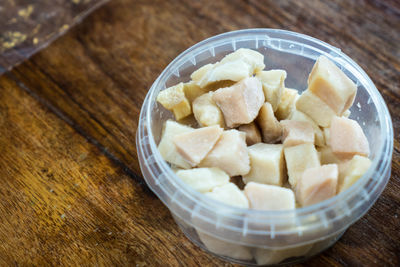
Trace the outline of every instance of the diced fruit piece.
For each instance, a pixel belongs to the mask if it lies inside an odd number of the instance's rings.
[[[236,244],[222,240],[207,234],[199,230],[197,230],[198,235],[203,244],[205,245],[208,250],[216,254],[240,260],[251,260],[253,257],[251,253],[249,248]]]
[[[211,198],[224,203],[228,205],[230,205],[241,208],[248,208],[249,206],[248,200],[242,191],[233,183],[229,183],[222,186],[216,187],[210,192],[205,193],[205,195]]]
[[[309,168],[316,167],[320,166],[320,164],[317,152],[313,144],[303,144],[295,146],[289,147],[284,148],[284,153],[288,172],[289,182],[291,184],[292,188],[296,188],[297,182],[300,178],[305,170]]]
[[[224,241],[216,238],[212,236],[206,234],[198,230],[197,232],[200,239],[207,248],[209,250],[217,254],[231,257],[237,259],[246,259],[248,260],[253,259],[249,249],[244,246],[239,245]],[[241,208],[248,208],[249,204],[247,199],[243,192],[233,183],[229,183],[222,186],[216,187],[210,192],[205,193],[205,195],[216,200],[224,203],[230,205]]]
[[[224,120],[223,115],[221,111],[218,107],[215,102],[212,98],[214,92],[209,92],[202,95],[197,98],[193,101],[193,112],[196,119],[199,125],[203,127],[206,126],[218,125],[224,128]]]
[[[187,169],[191,167],[189,163],[183,159],[176,149],[176,147],[173,142],[173,138],[177,135],[184,133],[192,132],[194,129],[190,127],[183,125],[171,120],[165,122],[165,126],[160,143],[159,142],[158,149],[164,160],[168,162],[181,168]]]
[[[229,183],[229,176],[225,172],[218,168],[193,168],[195,169],[183,170],[177,170],[176,175],[184,181],[188,185],[197,191],[202,192],[200,193],[210,192],[213,188],[224,185]]]
[[[224,131],[221,136],[219,140],[214,147],[210,152],[200,164],[200,166],[205,167],[218,167],[225,171],[231,176],[240,175],[244,175],[248,173],[250,169],[249,157],[245,140],[246,137],[244,133],[233,129],[233,130]]]
[[[301,144],[309,143],[314,144],[314,136],[315,138],[314,130],[311,123],[302,121],[284,120],[280,121],[280,123],[283,128],[283,134],[282,138],[284,147],[295,146]]]
[[[329,146],[330,146],[330,135],[329,128],[323,128],[323,132],[326,145]]]
[[[168,88],[160,92],[157,97],[157,101],[161,104],[167,109],[173,112],[176,119],[179,120],[191,114],[191,109],[190,104],[184,93],[184,83],[179,83],[179,84]]]
[[[338,168],[337,164],[329,164],[305,170],[302,175],[298,182],[296,193],[297,200],[302,206],[306,206],[318,203],[331,197],[335,196],[338,179]]]
[[[250,209],[267,210],[288,210],[295,209],[295,197],[293,191],[289,189],[278,186],[272,185],[261,184],[253,182],[249,182],[244,188],[244,192],[248,199],[250,204]]]
[[[331,148],[328,146],[324,146],[326,147],[321,147],[317,150],[321,153],[321,159],[320,157],[321,164],[331,164],[335,163],[338,164],[340,163],[340,159],[334,155]]]
[[[223,131],[223,129],[218,126],[210,126],[193,130],[193,131],[176,135],[173,139],[175,145],[177,150],[186,161],[193,167],[198,165],[212,149],[220,137]]]
[[[310,117],[303,113],[295,109],[289,118],[290,120],[299,121],[303,121],[310,122],[314,130],[315,134],[315,145],[320,146],[324,146],[325,144],[324,136],[322,131],[320,128]]]
[[[330,129],[330,143],[333,153],[338,156],[345,158],[349,158],[357,154],[363,156],[369,156],[369,143],[360,126],[356,121],[347,118],[341,117],[333,117]]]
[[[310,91],[306,89],[299,98],[296,103],[296,108],[300,111],[307,115],[311,118],[319,125],[323,127],[329,127],[332,119],[336,114],[328,105],[317,96]]]
[[[256,78],[253,77],[244,79],[230,87],[218,89],[213,95],[213,99],[222,111],[224,116],[225,122],[228,127],[233,128],[242,124],[246,124],[252,122],[257,115],[264,101],[264,95],[260,81]]]
[[[189,103],[193,103],[194,100],[200,96],[208,92],[206,89],[202,88],[197,85],[192,81],[191,82],[185,83],[184,86],[183,90],[185,95],[189,102]]]
[[[340,115],[353,104],[357,89],[357,86],[332,62],[324,56],[320,56],[313,67],[308,79],[308,87],[310,91],[316,95],[330,107],[336,114]]]
[[[192,74],[191,78],[202,88],[219,81],[228,80],[235,81],[239,81],[245,78],[250,77],[256,72],[264,68],[265,66],[263,62],[264,60],[264,56],[258,52],[248,49],[244,49],[242,48],[224,57],[221,61],[214,64],[210,67],[206,65],[206,66]]]
[[[288,258],[297,257],[303,256],[303,255],[307,254],[310,249],[311,249],[313,245],[309,244],[291,248],[279,249],[265,249],[257,248],[254,252],[254,256],[256,261],[258,265],[264,265],[277,264]]]
[[[340,173],[338,186],[338,192],[341,192],[347,189],[357,181],[369,168],[371,164],[371,160],[366,157],[355,155],[350,161],[347,167],[344,171],[343,173]]]
[[[284,169],[284,165],[283,146],[280,144],[269,144],[259,143],[248,147],[248,150],[250,158],[250,164],[251,168],[249,173],[243,176],[244,183],[254,182],[282,186],[285,176]]]
[[[266,101],[268,101],[272,106],[274,112],[276,111],[280,102],[282,93],[285,87],[284,81],[285,81],[287,74],[285,70],[270,70],[268,71],[262,71],[257,73],[256,76],[261,81]]]
[[[259,126],[261,130],[263,142],[268,143],[274,143],[280,140],[282,136],[282,127],[277,119],[275,118],[273,110],[271,105],[269,102],[265,102],[262,106],[258,115],[256,119],[256,122]]]
[[[296,89],[284,88],[282,94],[281,99],[278,105],[278,107],[275,113],[277,119],[280,120],[288,119],[292,113],[296,108],[295,104],[299,96],[298,92]]]
[[[261,142],[261,134],[257,126],[253,121],[252,123],[248,124],[241,125],[238,129],[238,130],[246,133],[246,142],[248,146]]]
[[[198,69],[192,73],[190,77],[191,77],[192,81],[196,83],[196,84],[200,84],[199,83],[207,73],[207,72],[213,68],[214,64],[206,64]]]

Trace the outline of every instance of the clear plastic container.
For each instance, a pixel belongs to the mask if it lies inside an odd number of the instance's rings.
[[[142,107],[136,141],[141,170],[148,185],[170,210],[177,223],[188,238],[206,251],[226,260],[247,265],[264,265],[293,263],[304,260],[328,248],[338,240],[345,230],[367,212],[380,195],[387,183],[390,176],[393,145],[393,130],[390,115],[383,99],[366,73],[352,60],[337,48],[309,36],[287,31],[270,29],[251,29],[225,33],[205,40],[186,50],[170,63],[153,84],[147,95]],[[162,90],[181,81],[186,82],[190,80],[190,74],[201,66],[218,61],[224,56],[240,48],[250,48],[258,51],[265,56],[266,69],[278,68],[287,70],[286,86],[304,91],[307,86],[307,78],[314,63],[318,56],[324,55],[337,64],[358,86],[357,96],[351,110],[351,118],[357,120],[363,129],[370,143],[372,165],[365,175],[358,180],[352,187],[332,198],[311,206],[289,211],[262,211],[236,208],[212,200],[188,187],[176,176],[157,150],[164,121],[172,117],[171,113],[166,111],[155,100],[158,93]]]

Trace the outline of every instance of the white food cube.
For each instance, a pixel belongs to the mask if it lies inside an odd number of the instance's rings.
[[[173,138],[177,135],[184,133],[192,132],[194,129],[190,127],[183,125],[171,120],[166,121],[161,140],[158,146],[159,151],[164,160],[178,167],[182,168],[187,169],[191,167],[189,163],[183,159],[183,158],[178,152],[174,143],[173,142]]]
[[[189,103],[193,103],[194,100],[200,96],[208,92],[206,89],[200,87],[192,81],[190,82],[182,84],[184,85],[183,90],[185,95],[189,102]]]
[[[205,167],[218,167],[223,170],[229,174],[229,176],[244,175],[248,173],[250,169],[250,163],[245,138],[246,140],[246,134],[237,130],[228,130],[223,132],[219,140],[214,147],[210,152],[200,164],[200,166]]]
[[[218,125],[224,128],[224,120],[223,115],[221,111],[215,102],[212,98],[214,92],[209,92],[196,98],[193,102],[192,107],[194,116],[201,127],[207,126]]]
[[[194,169],[182,170],[177,170],[176,174],[184,183],[191,187],[195,190],[204,193],[209,192],[216,187],[224,185],[229,183],[229,176],[225,172],[218,168],[192,168]]]
[[[347,167],[339,176],[338,189],[338,193],[343,191],[347,189],[357,181],[369,168],[371,164],[371,160],[369,158],[357,155],[355,155],[349,162]]]
[[[246,133],[246,142],[248,146],[258,143],[260,143],[262,140],[260,131],[257,126],[253,121],[252,123],[248,124],[241,125],[238,129],[238,130]]]
[[[242,191],[233,183],[229,183],[222,186],[216,187],[210,192],[205,193],[206,196],[229,205],[241,208],[248,208],[249,204],[248,200]]]
[[[207,73],[207,72],[213,68],[214,64],[207,64],[194,71],[190,76],[193,82],[198,85],[203,78]]]
[[[322,201],[330,198],[336,195],[336,191],[338,179],[338,168],[337,164],[330,164],[312,168],[310,168],[304,171],[301,177],[298,181],[297,189],[296,194],[297,199],[301,206],[307,206],[318,203]]]
[[[251,168],[249,173],[243,176],[243,181],[246,183],[253,182],[282,186],[285,177],[284,168],[284,163],[283,146],[280,144],[269,144],[259,143],[248,147],[250,159],[250,164]]]
[[[276,111],[280,102],[282,93],[285,87],[284,81],[285,81],[287,74],[285,70],[270,70],[268,71],[261,71],[256,74],[256,77],[261,81],[266,101],[268,101],[272,106],[274,112]]]
[[[362,129],[359,124],[355,121],[344,117],[334,117],[329,131],[330,133],[330,145],[332,149],[333,153],[339,157],[346,158],[350,158],[357,154],[363,156],[369,156],[369,144],[367,139]]]
[[[308,143],[314,144],[314,139],[315,137],[314,130],[310,122],[299,121],[289,120],[281,120],[280,123],[283,129],[283,137],[282,135],[283,144],[285,147]]]
[[[250,207],[251,209],[264,210],[290,210],[295,209],[295,196],[292,190],[287,188],[280,187],[280,186],[261,184],[253,182],[249,182],[244,188],[244,192],[249,201]]]
[[[296,188],[297,182],[300,178],[305,170],[311,168],[320,166],[319,158],[316,150],[313,144],[303,144],[295,146],[289,147],[284,148],[284,154],[286,162],[288,173],[288,179],[290,184],[292,188]]]
[[[254,254],[255,259],[258,265],[264,265],[277,264],[288,258],[297,257],[299,257],[305,255],[309,252],[313,245],[312,244],[310,245],[304,245],[296,247],[291,248],[279,249],[263,249],[259,248],[255,249]]]
[[[294,110],[289,118],[290,120],[299,121],[305,121],[311,123],[312,126],[314,130],[315,136],[315,145],[320,146],[324,146],[325,144],[324,136],[322,131],[320,128],[310,117],[303,113],[297,110]]]
[[[209,250],[217,254],[227,256],[237,259],[251,260],[252,256],[249,249],[244,246],[239,245],[227,242],[206,234],[198,230],[197,232],[200,239],[207,248]],[[243,192],[233,183],[228,183],[218,187],[216,187],[210,192],[205,193],[206,196],[229,205],[241,208],[248,208],[249,204],[247,199]]]
[[[320,56],[313,67],[308,79],[308,89],[328,105],[336,114],[341,115],[345,111],[353,104],[357,89],[357,87],[352,80],[347,77],[340,68],[324,56]]]
[[[278,103],[278,107],[275,113],[277,119],[280,120],[288,119],[293,112],[296,108],[295,104],[299,96],[298,92],[296,89],[284,88],[282,94],[280,102]]]
[[[173,137],[173,141],[175,145],[178,152],[189,164],[193,167],[197,166],[205,157],[211,150],[219,139],[223,131],[223,129],[218,126],[210,126],[201,128],[188,132],[179,134]]]
[[[274,143],[280,140],[282,136],[282,127],[279,122],[274,115],[273,111],[272,106],[269,102],[265,102],[262,106],[256,119],[256,122],[259,126],[261,130],[263,142],[268,143]]]
[[[321,164],[338,164],[342,161],[332,152],[332,149],[328,146],[324,146],[326,147],[322,147],[318,148],[318,152],[319,151],[321,156],[320,159]]]
[[[191,114],[192,113],[190,104],[184,93],[184,83],[179,83],[179,84],[168,88],[160,92],[157,97],[157,101],[167,109],[173,112],[176,119],[179,120]]]
[[[300,111],[307,115],[311,118],[319,125],[323,127],[329,127],[332,119],[336,114],[328,105],[317,96],[307,89],[299,98],[296,103],[296,108]]]
[[[226,80],[235,81],[239,81],[245,78],[250,77],[256,72],[264,68],[264,56],[258,52],[250,49],[242,48],[224,57],[221,61],[216,63],[211,66],[204,67],[196,72],[192,74],[192,80],[196,82],[202,88],[216,82]]]
[[[247,124],[253,121],[256,117],[264,101],[264,95],[260,81],[253,77],[244,79],[230,87],[218,89],[213,95],[213,99],[221,110],[224,116],[225,122],[228,127],[233,128],[242,124]]]

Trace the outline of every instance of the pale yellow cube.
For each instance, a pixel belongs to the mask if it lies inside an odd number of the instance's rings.
[[[369,168],[371,164],[371,160],[369,158],[357,155],[355,155],[350,161],[346,169],[339,175],[338,192],[341,192],[347,189],[351,186],[363,175],[364,175]]]
[[[320,146],[325,146],[325,142],[323,133],[319,126],[314,122],[315,121],[305,114],[297,110],[294,110],[289,118],[290,120],[310,122],[314,130],[315,136],[315,145]]]
[[[285,88],[283,90],[280,102],[279,102],[277,110],[275,111],[275,115],[278,120],[281,120],[288,119],[293,112],[296,108],[296,102],[299,96],[298,92],[299,91],[295,89]]]
[[[256,74],[256,77],[261,81],[265,97],[267,102],[271,104],[274,112],[276,111],[281,100],[282,93],[285,87],[285,83],[284,82],[286,78],[287,74],[285,70],[280,70],[276,69],[278,70],[261,71]]]
[[[246,142],[248,146],[250,146],[254,144],[259,143],[263,140],[262,139],[260,131],[257,126],[254,122],[249,123],[251,124],[246,124],[239,126],[238,130],[246,133]]]
[[[157,101],[167,109],[173,112],[177,121],[191,114],[192,113],[190,104],[184,93],[184,83],[179,83],[179,84],[168,88],[160,92],[157,97]]]
[[[330,107],[317,96],[307,89],[299,98],[296,103],[296,108],[300,111],[307,115],[311,118],[319,125],[323,127],[329,127],[332,119],[336,114]]]
[[[263,142],[268,143],[275,143],[281,139],[282,135],[282,127],[279,122],[274,115],[273,111],[272,106],[269,102],[265,102],[262,106],[256,119],[256,123],[257,123],[261,130]]]
[[[251,168],[249,173],[243,176],[243,181],[246,183],[253,182],[282,186],[283,182],[286,177],[284,170],[285,165],[284,164],[283,145],[279,144],[269,144],[259,143],[248,147],[250,159],[250,164]]]
[[[284,148],[284,154],[287,168],[288,172],[288,176],[289,182],[292,188],[296,188],[297,182],[300,178],[305,170],[311,168],[320,166],[320,163],[317,151],[313,144],[303,144],[295,146],[289,147]]]
[[[292,210],[296,208],[295,201],[295,195],[291,189],[285,188],[279,186],[263,184],[253,182],[249,182],[244,188],[244,192],[248,199],[251,209],[264,210]]]
[[[199,125],[203,127],[208,126],[218,125],[224,128],[225,124],[222,112],[215,102],[212,98],[214,92],[209,92],[198,97],[194,100],[192,105],[194,117],[195,117]]]
[[[327,58],[324,56],[320,56],[313,67],[308,79],[308,89],[316,95],[332,109],[339,116],[353,104],[355,98],[357,87],[352,80],[345,75],[342,70]]]
[[[225,172],[218,168],[192,168],[194,169],[182,170],[177,170],[176,174],[183,182],[197,191],[204,193],[212,191],[216,187],[221,186],[229,183],[229,176]]]

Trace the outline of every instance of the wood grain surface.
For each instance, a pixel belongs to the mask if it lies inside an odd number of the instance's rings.
[[[171,1],[156,0],[152,1],[113,0],[93,13],[86,20],[30,59],[0,78],[0,265],[52,265],[209,266],[233,266],[204,252],[186,239],[175,224],[167,209],[147,188],[141,176],[136,154],[135,137],[140,108],[148,89],[167,64],[188,47],[208,37],[227,31],[248,28],[280,28],[310,35],[338,47],[357,62],[370,76],[382,94],[390,110],[395,130],[392,176],[385,190],[369,213],[348,229],[336,245],[300,266],[400,266],[400,146],[399,142],[400,116],[400,1],[355,1],[191,1],[187,0]]]

